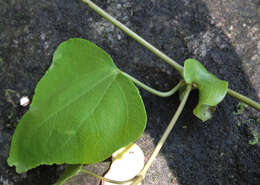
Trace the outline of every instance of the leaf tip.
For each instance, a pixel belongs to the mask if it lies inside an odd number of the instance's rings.
[[[214,113],[216,109],[216,106],[211,106],[204,104],[200,105],[199,103],[193,111],[193,114],[197,117],[204,122],[212,118]]]

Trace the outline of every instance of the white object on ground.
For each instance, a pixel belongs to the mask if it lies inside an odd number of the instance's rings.
[[[21,106],[26,107],[28,104],[29,106],[30,101],[28,97],[29,96],[23,96],[20,100],[20,104]]]
[[[144,165],[144,154],[140,147],[137,144],[133,144],[123,156],[118,159],[114,158],[119,156],[118,155],[121,151],[125,149],[125,147],[120,149],[113,154],[112,157],[113,161],[108,172],[106,173],[104,177],[110,179],[119,181],[123,181],[128,180],[134,177],[143,169]],[[113,184],[108,182],[102,181],[102,185],[115,185]],[[123,185],[129,185],[132,183],[128,182],[130,183],[126,183]],[[141,184],[142,183],[138,184],[141,185]]]

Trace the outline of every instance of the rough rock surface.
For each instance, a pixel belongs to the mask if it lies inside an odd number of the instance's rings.
[[[11,137],[20,118],[26,112],[27,108],[19,106],[19,98],[25,95],[32,98],[36,84],[44,74],[51,62],[52,54],[59,43],[72,37],[78,37],[85,38],[95,43],[110,53],[116,63],[120,68],[153,87],[162,90],[167,90],[177,83],[178,75],[171,67],[163,62],[98,15],[78,0],[55,0],[51,1],[37,0],[0,0],[0,133],[0,184],[7,185],[47,185],[55,183],[61,172],[62,167],[52,166],[42,166],[23,174],[16,174],[15,169],[8,167],[6,160],[8,156]],[[229,81],[231,88],[259,101],[260,95],[260,0],[254,0],[245,1],[241,0],[152,0],[148,1],[132,0],[104,0],[95,2],[107,11],[182,65],[186,58],[192,57],[199,60],[213,73],[221,78]],[[197,100],[197,93],[193,92],[185,110],[154,164],[148,173],[144,185],[167,185],[173,184],[188,185],[193,184],[210,185],[249,185],[260,184],[260,144],[250,145],[249,141],[253,138],[252,134],[253,130],[260,135],[260,114],[248,107],[242,114],[236,115],[238,101],[228,97],[219,105],[214,118],[205,124],[200,121],[192,115],[192,110]],[[178,97],[162,98],[156,97],[141,89],[141,93],[145,103],[148,115],[148,121],[146,130],[143,136],[137,141],[148,157],[170,120],[178,105]],[[96,180],[86,175],[70,184],[99,184]],[[107,162],[88,167],[101,174],[107,169]]]

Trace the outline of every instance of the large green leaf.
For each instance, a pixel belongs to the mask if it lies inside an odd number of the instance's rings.
[[[193,83],[194,84],[198,87],[199,91],[199,102],[193,111],[194,115],[201,119],[203,121],[205,121],[211,118],[217,104],[219,104],[224,98],[227,92],[228,86],[228,82],[223,80],[218,79],[216,76],[208,72],[204,66],[198,61],[194,59],[187,59],[184,64],[184,77],[185,81],[189,84]]]
[[[138,91],[133,82],[122,75],[120,71],[114,64],[110,56],[104,51],[92,43],[86,40],[76,38],[64,42],[59,46],[55,52],[52,65],[38,84],[35,90],[35,94],[30,108],[22,118],[17,127],[12,139],[10,155],[7,162],[10,166],[15,165],[18,173],[23,172],[42,164],[88,164],[97,162],[106,159],[116,150],[134,141],[143,133],[146,123],[146,112],[141,98]]]

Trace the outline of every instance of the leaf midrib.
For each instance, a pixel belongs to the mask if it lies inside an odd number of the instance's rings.
[[[114,81],[114,80],[115,79],[111,80],[110,84],[108,85],[103,94],[100,98],[98,102],[94,108],[92,109],[91,113],[88,114],[85,118],[80,121],[75,130],[76,132],[76,134],[82,125],[89,117],[90,116],[94,113],[102,101],[106,93],[110,88]],[[70,141],[72,137],[69,137],[64,144],[60,147],[59,146],[59,150],[62,150]],[[117,75],[116,73],[115,77]]]
[[[112,75],[116,75],[116,72],[115,74],[112,70],[111,73],[107,75],[99,81],[91,88],[90,88],[86,91],[85,91],[74,98],[69,101],[69,103],[65,104],[62,108],[54,112],[44,120],[40,123],[39,122],[39,126],[33,129],[36,130],[37,130],[43,126],[43,124],[49,120],[54,116],[66,108],[78,99],[83,96],[94,88],[98,85],[104,81],[108,78],[112,76]]]

